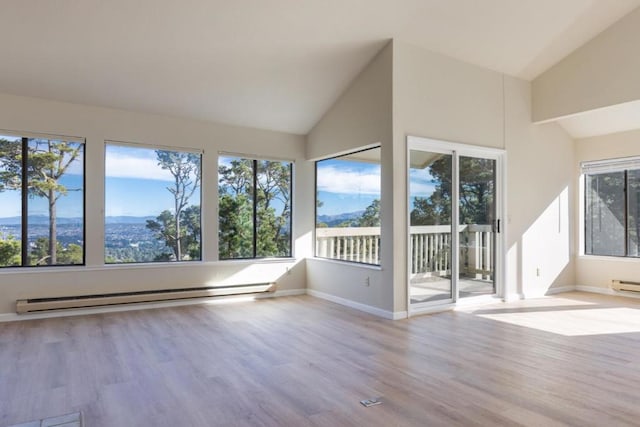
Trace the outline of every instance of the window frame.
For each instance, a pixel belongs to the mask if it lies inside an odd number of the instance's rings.
[[[295,161],[290,159],[267,157],[238,153],[218,151],[216,166],[216,172],[217,216],[217,243],[218,261],[225,262],[256,260],[267,260],[271,259],[278,260],[294,258],[293,232],[294,214],[294,169]],[[252,204],[252,256],[246,257],[239,257],[223,258],[220,254],[220,179],[219,170],[221,158],[228,158],[251,161],[252,165],[252,183],[253,193],[251,198]],[[257,218],[258,208],[257,198],[258,194],[256,190],[258,182],[258,162],[263,161],[278,163],[287,163],[289,171],[289,205],[290,213],[289,224],[288,255],[264,256],[258,256],[258,222]]]
[[[166,146],[158,144],[155,144],[105,139],[103,147],[104,153],[104,166],[102,179],[104,183],[104,210],[103,217],[104,237],[102,242],[103,248],[103,265],[109,268],[116,268],[126,266],[135,266],[146,265],[150,266],[159,265],[178,265],[188,263],[204,263],[203,226],[203,190],[204,150],[195,148],[187,147]],[[107,242],[106,233],[106,212],[107,196],[106,181],[108,177],[106,168],[107,154],[107,146],[114,146],[137,149],[144,149],[154,151],[171,151],[180,153],[197,154],[200,159],[200,182],[198,192],[199,196],[200,218],[199,224],[200,228],[199,244],[200,246],[200,259],[184,260],[141,261],[129,262],[107,262],[106,246]]]
[[[581,200],[583,205],[581,212],[583,218],[582,225],[582,243],[581,248],[583,256],[594,257],[602,257],[633,260],[635,259],[640,260],[640,255],[630,255],[629,240],[629,210],[630,206],[629,201],[629,171],[640,171],[640,156],[629,157],[580,162],[580,168],[582,177],[581,184],[583,194]],[[593,250],[589,251],[587,237],[589,230],[588,210],[590,205],[589,194],[589,190],[590,186],[588,181],[590,177],[608,173],[623,173],[623,200],[624,204],[623,209],[624,243],[624,255],[593,253]]]
[[[87,223],[86,210],[86,182],[87,178],[86,169],[87,147],[86,138],[71,136],[16,131],[0,130],[0,136],[6,136],[19,138],[21,146],[21,174],[20,178],[21,184],[20,196],[21,202],[21,211],[20,216],[21,220],[20,229],[21,246],[20,251],[20,265],[12,266],[0,266],[0,270],[15,269],[69,268],[86,266],[87,253],[86,234]],[[43,264],[41,265],[29,263],[29,223],[28,219],[29,215],[28,163],[29,161],[29,142],[34,139],[80,144],[82,145],[82,253],[82,262],[71,264]]]
[[[319,256],[317,252],[318,206],[318,163],[329,160],[337,159],[376,149],[380,150],[380,161],[377,163],[380,167],[380,186],[381,186],[379,198],[380,208],[382,201],[382,148],[381,144],[374,144],[362,147],[323,158],[316,159],[314,162],[314,213],[313,236],[313,258],[333,262],[337,262],[372,268],[382,268],[381,252],[382,244],[382,222],[380,225],[380,231],[379,242],[377,247],[379,263],[368,263],[360,261]]]

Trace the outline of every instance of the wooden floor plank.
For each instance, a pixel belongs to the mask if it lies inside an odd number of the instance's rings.
[[[639,425],[640,413],[636,398],[640,393],[640,301],[572,292],[554,297],[465,309],[392,322],[308,296],[281,298],[216,306],[201,305],[5,323],[0,324],[0,427],[82,410],[87,426],[151,425],[156,426],[484,426],[488,425],[563,426]],[[383,404],[366,409],[359,401],[380,396]]]

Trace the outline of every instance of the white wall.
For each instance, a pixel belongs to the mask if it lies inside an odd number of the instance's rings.
[[[553,288],[573,287],[575,283],[574,240],[573,220],[575,211],[575,197],[576,191],[574,143],[559,125],[552,123],[536,125],[531,123],[531,84],[516,78],[505,77],[505,147],[507,151],[507,283],[509,296],[516,294],[532,297],[543,295]]]
[[[307,136],[307,158],[314,159],[332,156],[373,144],[381,144],[381,172],[382,176],[381,191],[381,268],[342,262],[313,259],[307,260],[307,286],[309,291],[328,295],[350,301],[375,311],[391,312],[393,307],[392,262],[392,238],[390,233],[392,221],[392,135],[392,60],[393,44],[388,44],[360,74]],[[369,286],[364,282],[369,276]]]
[[[583,236],[581,235],[576,263],[576,282],[578,286],[584,286],[607,289],[613,279],[638,281],[640,277],[640,260],[632,258],[624,258],[589,256],[584,256]],[[640,156],[640,130],[631,131],[576,140],[576,147],[575,175],[577,180],[580,162],[585,161],[599,160],[633,156]],[[583,225],[581,218],[581,212],[577,212],[574,216],[576,224],[576,235],[581,234]],[[576,198],[575,206],[581,205]]]
[[[394,97],[393,119],[394,123],[393,166],[393,203],[394,263],[396,267],[394,273],[394,311],[407,311],[407,234],[406,136],[416,136],[475,145],[503,148],[502,93],[502,79],[500,74],[407,44],[394,40],[394,68],[393,79]]]
[[[0,314],[14,311],[15,300],[19,298],[44,297],[209,285],[277,281],[280,290],[304,289],[306,276],[304,258],[310,254],[313,219],[313,171],[312,164],[305,161],[304,136],[220,125],[198,121],[0,94],[0,129],[82,137],[86,138],[86,267],[71,267],[0,270]],[[110,140],[154,144],[165,146],[203,149],[203,184],[202,207],[203,229],[203,262],[136,266],[104,265],[104,140]],[[251,155],[290,159],[295,161],[293,229],[295,259],[280,261],[239,261],[217,262],[217,155],[220,151]]]
[[[610,106],[640,99],[640,57],[637,45],[640,38],[640,7],[604,31],[542,74],[533,81],[533,120],[537,122]]]
[[[406,138],[410,135],[506,150],[507,156],[507,258],[506,295],[542,295],[553,288],[574,287],[573,231],[570,222],[574,212],[572,201],[575,193],[573,141],[557,124],[534,125],[531,120],[531,87],[530,83],[437,54],[394,40],[360,76],[308,137],[307,156],[316,157],[340,152],[378,141],[382,142],[382,269],[380,275],[368,268],[310,259],[307,264],[307,281],[309,289],[360,304],[376,307],[397,317],[407,311],[407,237]],[[388,76],[392,76],[392,144],[383,138],[388,126],[384,114],[356,114],[353,110],[371,111],[372,100],[384,102],[388,89],[382,95],[380,87],[388,88]],[[371,289],[364,285],[365,277],[371,277]],[[392,54],[393,71],[391,75],[389,54]]]

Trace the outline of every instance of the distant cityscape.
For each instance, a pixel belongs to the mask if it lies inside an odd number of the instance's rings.
[[[146,221],[155,217],[107,217],[105,227],[105,258],[107,262],[115,263],[122,262],[147,262],[152,261],[158,256],[164,254],[170,254],[171,250],[146,227]],[[58,218],[57,231],[58,241],[65,247],[71,243],[83,245],[83,225],[80,218]],[[33,242],[40,238],[48,238],[49,229],[47,217],[39,216],[29,218],[29,241]],[[17,240],[21,240],[21,232],[20,217],[16,218],[0,218],[0,238],[6,239],[11,236]]]
[[[105,260],[109,263],[134,262],[149,262],[164,254],[171,254],[171,249],[155,236],[153,232],[146,227],[147,220],[156,219],[151,216],[138,217],[134,216],[113,216],[105,218]],[[77,244],[83,246],[83,223],[81,218],[71,218],[59,217],[57,221],[57,233],[58,241],[65,247],[71,244]],[[28,239],[31,244],[39,238],[48,238],[49,228],[48,217],[39,215],[29,216]],[[364,211],[357,211],[331,215],[318,215],[317,221],[328,227],[344,226],[351,221],[360,217]],[[0,239],[6,239],[10,237],[21,241],[21,230],[20,217],[6,217],[0,219]]]

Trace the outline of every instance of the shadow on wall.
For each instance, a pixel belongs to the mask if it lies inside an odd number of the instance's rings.
[[[511,270],[508,274],[508,281],[520,284],[522,288],[518,290],[524,297],[533,297],[545,295],[553,285],[562,285],[561,277],[569,270],[571,259],[571,237],[569,188],[565,187],[559,194],[533,222],[523,234],[520,239],[511,246],[507,253],[508,266]]]

